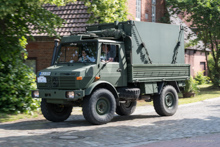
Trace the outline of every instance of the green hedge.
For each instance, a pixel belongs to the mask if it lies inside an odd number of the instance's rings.
[[[30,113],[34,110],[36,110],[39,106],[39,100],[33,99],[32,100],[31,94],[31,90],[35,89],[36,88],[35,79],[35,75],[29,67],[24,64],[24,59],[27,55],[23,47],[26,45],[26,41],[24,37],[20,42],[15,39],[11,38],[11,41],[7,42],[4,42],[4,40],[0,40],[0,44],[6,48],[0,48],[1,52],[0,59],[0,112],[9,113]],[[11,48],[12,46],[12,42],[13,44],[13,48]]]
[[[195,79],[198,83],[198,85],[200,85],[208,83],[210,79],[209,77],[203,75],[204,71],[200,71],[200,73],[199,71],[195,77]]]

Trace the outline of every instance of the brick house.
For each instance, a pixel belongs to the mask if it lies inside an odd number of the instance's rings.
[[[78,1],[77,2],[69,4],[65,6],[59,7],[52,5],[45,5],[45,9],[50,11],[64,19],[67,23],[62,28],[58,28],[56,31],[62,36],[66,35],[70,35],[70,31],[77,32],[84,32],[85,30],[86,22],[88,21],[90,14],[87,13],[87,9],[82,2]],[[34,41],[30,40],[29,39],[27,47],[28,55],[28,59],[26,63],[33,68],[34,71],[36,72],[49,66],[51,62],[54,45],[54,39],[56,38],[46,36],[48,34],[37,34],[37,32],[32,32],[35,39]],[[127,0],[129,14],[128,19],[131,20],[150,22],[160,22],[161,18],[168,12],[165,6],[165,0]],[[191,64],[191,75],[195,75],[196,72],[200,70],[200,64],[205,64],[204,69],[206,69],[206,63],[204,54],[196,51],[199,49],[186,49],[185,62]]]

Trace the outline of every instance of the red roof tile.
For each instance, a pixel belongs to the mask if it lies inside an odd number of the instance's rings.
[[[78,1],[74,3],[70,3],[65,6],[58,7],[54,5],[45,4],[44,7],[46,9],[57,15],[66,21],[67,22],[63,24],[63,27],[55,29],[60,36],[69,35],[70,35],[70,31],[79,32],[85,32],[85,26],[87,25],[86,23],[88,20],[90,15],[87,11],[87,8],[82,1]],[[39,31],[37,30],[33,31],[32,30],[32,35],[35,36],[48,36],[47,33],[38,34]],[[34,28],[34,26],[30,24],[30,28]]]

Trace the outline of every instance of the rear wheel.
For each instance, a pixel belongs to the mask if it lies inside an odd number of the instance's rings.
[[[116,111],[117,114],[123,116],[127,116],[132,114],[135,110],[137,102],[135,101],[127,101],[124,103],[120,103],[120,106],[117,106]]]
[[[104,124],[112,120],[116,107],[115,97],[114,96],[109,90],[105,89],[99,89],[94,92],[88,97],[84,98],[83,103],[83,114],[86,120],[93,124]]]
[[[168,85],[164,87],[161,94],[160,95],[156,95],[153,100],[154,104],[154,108],[157,113],[162,116],[169,116],[174,115],[178,107],[178,95],[175,88],[173,86],[169,85]]]
[[[42,99],[41,104],[41,109],[42,113],[47,120],[55,122],[61,122],[67,119],[71,114],[72,110],[72,106],[63,105],[61,104],[56,104],[48,103],[47,104],[46,99]]]

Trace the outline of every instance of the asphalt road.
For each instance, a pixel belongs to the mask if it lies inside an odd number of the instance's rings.
[[[181,105],[175,115],[170,117],[159,117],[154,111],[152,106],[139,106],[132,116],[121,117],[116,115],[110,123],[103,125],[92,125],[87,122],[79,111],[73,112],[73,114],[66,122],[56,123],[50,122],[44,119],[36,119],[5,123],[0,123],[0,147],[45,147],[51,146],[56,147],[75,147],[98,146],[112,146],[119,147],[126,146],[138,146],[142,147],[149,146],[170,146],[168,147],[177,146],[200,146],[204,145],[209,146],[215,146],[220,144],[220,98],[213,99],[207,100],[201,102],[184,105]]]

